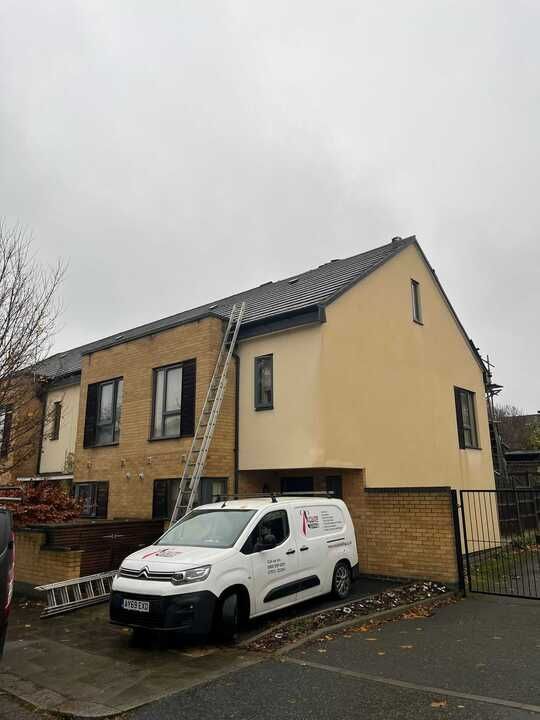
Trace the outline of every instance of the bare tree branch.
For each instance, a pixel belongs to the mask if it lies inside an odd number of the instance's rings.
[[[39,398],[41,390],[42,379],[39,374],[39,363],[49,355],[60,310],[58,292],[65,273],[65,265],[59,261],[54,267],[43,267],[33,255],[31,241],[22,228],[8,226],[0,220],[0,474],[6,472],[35,454],[45,419]]]

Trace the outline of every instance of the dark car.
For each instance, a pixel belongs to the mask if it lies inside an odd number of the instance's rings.
[[[3,651],[7,630],[8,619],[13,591],[14,577],[15,545],[11,514],[9,510],[0,508],[0,658]]]

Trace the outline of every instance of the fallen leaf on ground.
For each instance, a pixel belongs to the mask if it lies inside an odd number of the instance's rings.
[[[443,708],[447,707],[448,704],[446,700],[436,700],[431,702],[431,707],[436,708]]]
[[[385,652],[384,651],[380,651],[377,653],[380,657],[381,656],[385,655]]]
[[[401,645],[400,648],[403,649],[413,649],[414,646],[412,645]]]

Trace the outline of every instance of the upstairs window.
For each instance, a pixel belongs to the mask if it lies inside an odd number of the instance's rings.
[[[153,412],[151,434],[151,439],[159,439],[176,438],[193,435],[194,429],[195,401],[195,360],[189,360],[184,362],[155,369],[154,374]]]
[[[411,282],[412,310],[412,314],[414,322],[421,324],[423,324],[422,307],[421,302],[420,285],[418,281],[412,279]]]
[[[273,355],[269,354],[264,356],[255,357],[255,409],[260,410],[273,409]]]
[[[86,410],[84,442],[84,447],[93,447],[117,444],[120,436],[120,426],[123,392],[123,378],[115,379],[89,385],[88,389]]]
[[[467,390],[455,387],[455,396],[456,412],[459,442],[459,447],[463,449],[471,448],[474,449],[479,449],[475,405],[475,393]]]
[[[52,441],[58,440],[59,438],[61,417],[62,403],[59,401],[54,402],[52,410],[51,423],[52,426],[51,431],[49,438]]]

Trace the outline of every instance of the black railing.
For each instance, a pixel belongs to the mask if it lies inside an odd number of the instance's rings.
[[[540,488],[515,488],[487,490],[461,490],[461,506],[465,565],[468,591],[540,599]]]

